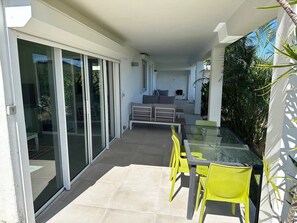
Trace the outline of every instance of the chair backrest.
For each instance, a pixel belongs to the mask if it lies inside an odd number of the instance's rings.
[[[207,177],[206,182],[206,192],[205,190],[206,195],[209,199],[223,201],[236,202],[240,203],[245,201],[249,196],[250,180],[252,171],[252,167],[229,166],[211,163],[209,168]]]
[[[173,135],[177,136],[177,134],[175,130],[175,128],[172,124],[171,126],[171,130],[172,134]]]
[[[180,156],[180,143],[178,138],[176,134],[172,134],[173,145],[175,154],[175,155],[178,159]]]
[[[202,120],[196,120],[195,124],[197,125],[208,126],[217,126],[217,122],[216,121]]]

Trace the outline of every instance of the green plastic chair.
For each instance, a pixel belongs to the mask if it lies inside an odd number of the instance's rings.
[[[216,121],[202,120],[196,120],[195,124],[197,125],[208,126],[217,126],[217,122]]]
[[[211,163],[208,172],[206,179],[202,178],[199,182],[198,190],[197,192],[196,209],[199,201],[199,195],[202,187],[204,188],[204,192],[201,206],[201,210],[199,218],[199,223],[201,223],[204,215],[206,201],[208,200],[226,202],[232,202],[232,214],[235,215],[235,203],[243,203],[245,207],[245,222],[249,223],[249,198],[250,180],[252,171],[252,167],[247,167],[229,166]]]
[[[173,145],[171,154],[170,158],[169,167],[172,167],[174,156],[174,145]],[[180,146],[181,156],[186,157],[186,154],[184,146],[180,145],[182,146]],[[178,134],[176,133],[175,128],[174,126],[171,126],[171,131],[173,136],[174,134],[178,139]]]
[[[172,200],[173,194],[177,176],[178,173],[188,173],[190,172],[188,163],[187,158],[186,156],[181,156],[180,147],[180,143],[178,138],[176,135],[172,134],[173,146],[174,152],[173,159],[170,176],[171,181],[172,181],[169,199],[170,203]],[[196,171],[201,177],[199,178],[205,178],[205,175],[208,171],[208,167],[204,166],[197,166]],[[195,157],[199,159],[203,160],[202,155],[201,153],[195,153]]]

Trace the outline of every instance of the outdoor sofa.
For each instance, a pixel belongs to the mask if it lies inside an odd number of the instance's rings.
[[[179,118],[176,118],[176,106],[174,103],[174,97],[168,96],[162,96],[154,95],[150,96],[145,94],[143,97],[143,103],[137,103],[131,102],[130,130],[132,128],[134,123],[150,124],[159,125],[172,125],[177,126],[179,134],[181,130],[181,125],[183,122],[183,120]]]

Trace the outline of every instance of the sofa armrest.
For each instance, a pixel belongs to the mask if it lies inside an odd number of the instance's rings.
[[[132,120],[138,120],[147,121],[151,121],[152,119],[152,108],[153,108],[152,104],[147,104],[131,103],[131,111],[132,115],[131,115]]]
[[[167,104],[154,104],[154,111],[155,121],[160,122],[175,122],[175,118],[176,116],[175,111],[176,113],[176,109],[175,105]]]

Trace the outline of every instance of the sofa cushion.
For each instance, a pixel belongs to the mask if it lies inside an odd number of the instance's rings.
[[[157,89],[158,95],[161,96],[168,96],[168,90],[163,90]]]
[[[156,95],[143,95],[143,104],[149,104],[158,103],[158,96]]]
[[[159,98],[158,103],[163,104],[174,104],[175,96],[161,96],[160,94]]]

